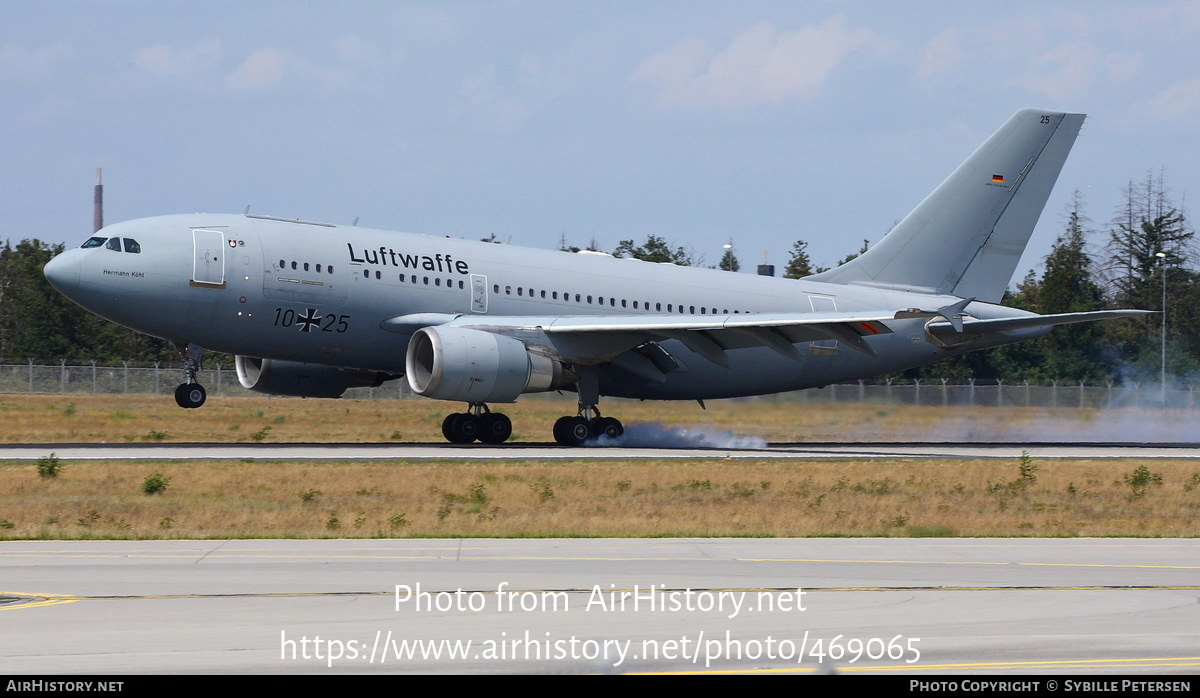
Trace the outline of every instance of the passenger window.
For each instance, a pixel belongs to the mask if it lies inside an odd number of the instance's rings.
[[[293,261],[290,266],[291,266],[292,271],[297,269],[297,262]],[[369,273],[367,276],[369,277]]]
[[[322,270],[322,265],[318,263],[315,267],[315,271],[319,274]]]
[[[82,244],[81,248],[93,248],[103,246],[107,239],[103,237],[91,237],[86,242]]]
[[[280,259],[279,264],[279,268],[283,270],[286,266],[285,260]]]
[[[109,239],[105,245],[105,248],[111,250],[121,252],[120,238],[114,237]]]
[[[125,253],[133,253],[135,254],[140,253],[140,244],[136,240],[125,238],[127,239],[123,239],[124,249]]]
[[[305,262],[303,265],[303,270],[307,272],[308,271],[310,266],[309,263]]]
[[[435,278],[435,286],[441,287],[441,279],[439,278]]]

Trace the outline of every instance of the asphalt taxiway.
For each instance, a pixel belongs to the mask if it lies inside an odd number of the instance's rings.
[[[0,664],[17,673],[40,675],[80,673],[669,672],[743,671],[938,674],[1123,673],[1197,673],[1200,665],[1200,540],[1144,539],[610,539],[468,540],[33,541],[0,543]]]

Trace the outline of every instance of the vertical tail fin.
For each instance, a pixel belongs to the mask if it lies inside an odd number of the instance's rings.
[[[1016,113],[879,243],[847,264],[809,278],[824,282],[871,285],[967,297],[994,302],[1001,300],[1086,115],[1027,108]]]

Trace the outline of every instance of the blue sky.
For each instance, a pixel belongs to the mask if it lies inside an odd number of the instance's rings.
[[[258,213],[424,233],[478,238],[493,234],[516,245],[555,248],[561,238],[610,250],[622,239],[659,235],[715,264],[731,237],[745,269],[766,260],[782,267],[794,240],[807,240],[815,262],[826,265],[883,235],[1017,108],[1037,106],[1087,112],[1089,117],[1017,274],[1040,263],[1060,229],[1072,190],[1079,190],[1097,229],[1109,221],[1128,181],[1162,169],[1176,199],[1186,205],[1200,178],[1200,2],[616,2],[612,0],[476,2],[0,2],[0,239],[33,237],[76,245],[90,234],[93,169],[104,167],[107,222],[167,213],[252,209]]]

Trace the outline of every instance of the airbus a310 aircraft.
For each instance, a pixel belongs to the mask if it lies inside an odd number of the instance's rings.
[[[1117,310],[1042,316],[998,305],[1084,119],[1085,115],[1027,108],[1014,115],[877,245],[847,264],[799,281],[615,258],[601,253],[569,253],[253,215],[201,214],[154,217],[110,225],[45,265],[45,275],[57,290],[90,311],[132,329],[171,341],[182,356],[186,379],[175,392],[180,407],[199,408],[207,396],[197,379],[203,348],[235,354],[238,377],[244,388],[270,394],[334,398],[351,388],[403,377],[420,396],[467,403],[466,411],[446,416],[442,433],[453,443],[502,443],[512,434],[511,420],[487,405],[512,402],[524,393],[565,389],[578,393],[578,411],[555,422],[554,438],[563,445],[579,445],[597,435],[620,436],[623,426],[597,409],[601,396],[697,401],[804,389],[915,367],[960,353],[1040,337],[1056,325],[1137,315],[1145,311]]]

